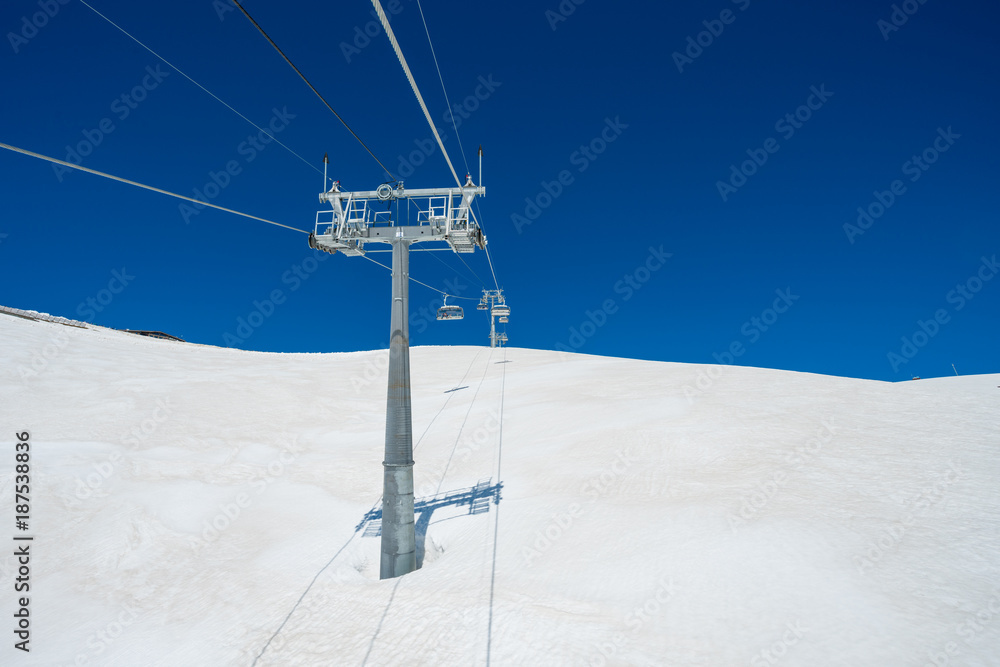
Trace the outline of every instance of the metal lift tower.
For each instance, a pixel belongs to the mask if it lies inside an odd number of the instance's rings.
[[[496,321],[507,324],[510,313],[510,309],[505,302],[503,290],[483,290],[483,294],[477,308],[479,310],[489,310],[491,327],[490,332],[490,344],[491,348],[495,348],[507,342],[507,336],[505,332],[496,332]]]
[[[408,317],[409,247],[413,243],[444,242],[456,253],[473,253],[476,247],[485,249],[486,239],[469,210],[476,195],[485,196],[485,188],[474,184],[468,175],[465,185],[460,187],[405,190],[402,182],[381,185],[374,191],[342,192],[337,181],[330,190],[319,195],[320,201],[329,203],[333,209],[318,212],[314,231],[309,238],[310,247],[333,254],[339,251],[348,256],[364,256],[367,243],[389,243],[392,249],[392,295],[385,442],[383,509],[380,572],[380,579],[399,577],[416,569],[414,517],[412,437]],[[417,224],[402,226],[391,220],[391,210],[382,210],[387,203],[404,199],[423,201],[424,205],[417,203]]]

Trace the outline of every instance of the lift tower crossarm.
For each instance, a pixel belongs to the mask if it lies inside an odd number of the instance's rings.
[[[485,196],[486,191],[484,186],[472,186],[461,187],[405,189],[401,186],[387,190],[392,194],[388,197],[384,196],[385,190],[347,192],[332,190],[320,194],[320,201],[325,202],[351,197],[359,199],[378,199],[384,201],[388,199],[416,198],[425,197],[472,194],[472,195]]]
[[[454,251],[460,253],[472,253],[476,247],[485,248],[486,240],[480,228],[470,214],[472,203],[476,196],[485,196],[485,188],[474,184],[469,177],[464,187],[407,189],[400,183],[394,187],[386,183],[373,191],[342,192],[337,181],[330,190],[319,194],[320,201],[331,204],[331,209],[317,213],[315,230],[310,237],[310,246],[331,253],[339,251],[350,256],[363,255],[365,243],[376,242],[389,243],[401,237],[411,242],[443,241]],[[377,210],[380,204],[400,199],[421,200],[426,203],[415,202],[417,210],[417,225],[399,227],[391,220],[391,211]]]

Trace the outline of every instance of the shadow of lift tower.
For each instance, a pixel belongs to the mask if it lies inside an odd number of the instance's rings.
[[[474,184],[469,175],[463,187],[404,190],[403,182],[381,184],[375,191],[342,192],[336,180],[330,190],[319,194],[320,201],[329,203],[332,210],[318,211],[314,230],[309,237],[309,247],[333,254],[338,251],[347,256],[364,256],[366,243],[389,243],[392,250],[392,295],[383,484],[383,504],[380,579],[394,578],[413,571],[416,567],[413,483],[412,435],[408,322],[409,248],[413,243],[443,242],[456,253],[471,253],[478,247],[485,250],[487,241],[471,212],[471,205],[476,195],[485,196],[485,188]],[[427,202],[423,206],[415,201],[418,212],[415,225],[398,225],[392,219],[391,203],[406,199]],[[374,210],[381,204],[388,205],[389,210]]]
[[[417,567],[422,566],[423,542],[434,511],[445,507],[459,507],[468,506],[467,516],[488,513],[491,502],[497,506],[501,500],[502,482],[490,486],[490,479],[478,481],[476,486],[440,494],[414,501],[414,513],[419,516],[416,522],[415,534],[416,540]],[[356,527],[355,532],[365,529],[361,537],[377,537],[382,535],[382,524],[383,512],[381,507],[368,511]]]

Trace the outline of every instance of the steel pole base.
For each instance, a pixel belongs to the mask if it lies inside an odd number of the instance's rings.
[[[409,277],[408,268],[409,242],[400,236],[392,242],[392,306],[386,419],[382,529],[380,579],[394,578],[414,571],[416,566],[413,483],[412,433],[409,357],[408,296]]]
[[[394,578],[414,571],[416,566],[413,481],[413,464],[405,465],[384,464],[384,488],[380,575],[380,579]]]

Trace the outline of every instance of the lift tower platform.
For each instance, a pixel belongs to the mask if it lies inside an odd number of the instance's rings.
[[[485,310],[489,311],[490,320],[491,326],[489,335],[491,348],[495,348],[508,342],[506,332],[498,332],[496,329],[496,321],[505,324],[509,321],[510,309],[506,303],[502,289],[492,290],[484,289],[482,297],[477,307],[478,310]]]
[[[474,184],[468,175],[463,187],[405,190],[402,182],[380,185],[375,191],[343,192],[336,181],[331,189],[319,195],[320,201],[331,204],[331,210],[318,211],[314,230],[309,237],[309,247],[333,254],[339,252],[349,256],[366,255],[365,246],[371,243],[388,243],[392,250],[392,295],[385,442],[383,510],[380,579],[398,577],[416,569],[413,482],[412,434],[408,322],[409,246],[415,243],[443,243],[456,253],[473,253],[476,248],[485,249],[487,241],[470,210],[475,196],[485,196],[485,188]],[[398,200],[408,200],[417,206],[416,224],[401,225],[392,219],[391,203]]]

